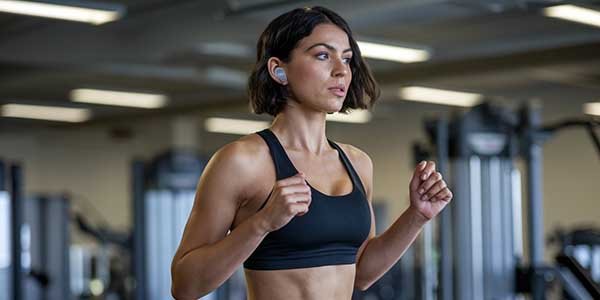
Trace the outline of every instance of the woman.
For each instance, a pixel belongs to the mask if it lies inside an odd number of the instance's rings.
[[[431,162],[421,162],[416,168],[409,187],[410,206],[384,233],[376,237],[372,207],[372,162],[367,154],[355,147],[327,140],[325,132],[326,114],[334,112],[370,108],[378,96],[377,87],[346,22],[333,11],[320,7],[293,10],[278,17],[270,23],[259,39],[257,47],[257,63],[249,81],[250,101],[255,112],[272,114],[274,118],[270,128],[241,138],[219,149],[211,159],[199,182],[194,206],[172,265],[172,295],[178,299],[196,299],[219,287],[243,262],[249,299],[350,299],[354,288],[365,290],[393,266],[416,237],[425,223],[439,213],[453,196]]]

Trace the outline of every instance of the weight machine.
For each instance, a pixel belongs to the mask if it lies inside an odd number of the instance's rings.
[[[559,281],[568,297],[575,299],[600,299],[600,288],[571,255],[558,256],[554,267],[543,263],[544,251],[542,189],[542,147],[544,142],[561,129],[578,126],[586,129],[600,154],[600,142],[594,130],[598,123],[591,119],[572,119],[548,125],[541,125],[541,109],[530,102],[524,105],[517,113],[486,101],[468,111],[454,115],[449,122],[445,117],[425,121],[425,129],[435,152],[429,152],[430,156],[434,156],[439,170],[450,182],[454,195],[454,200],[430,226],[431,234],[425,235],[422,243],[432,245],[439,255],[439,260],[430,255],[423,255],[424,259],[420,263],[425,274],[422,286],[429,290],[421,293],[422,299],[432,299],[436,296],[440,299],[517,299],[523,294],[530,294],[533,299],[546,299],[545,293],[551,281]],[[526,166],[527,206],[529,258],[529,264],[523,264],[523,249],[521,203],[521,175],[515,164],[517,158],[522,158]],[[427,147],[416,144],[414,156],[421,156]]]
[[[190,151],[170,151],[147,163],[141,160],[135,161],[132,166],[133,184],[133,204],[134,218],[132,264],[136,284],[134,300],[171,299],[171,280],[170,271],[171,261],[182,236],[184,228],[193,205],[197,184],[201,174],[209,160]],[[243,280],[243,274],[240,269],[227,281],[219,288],[203,298],[208,300],[245,299],[245,284]]]
[[[69,236],[68,217],[69,203],[63,197],[48,197],[38,196],[26,198],[23,195],[23,180],[21,167],[17,164],[11,164],[8,169],[8,175],[6,177],[7,169],[4,163],[0,162],[0,289],[3,299],[21,300],[26,299],[70,299],[68,254]]]
[[[11,299],[12,295],[12,272],[11,265],[13,260],[12,241],[12,226],[13,221],[11,217],[11,201],[7,186],[6,171],[6,167],[4,162],[0,159],[0,289],[7,299]]]

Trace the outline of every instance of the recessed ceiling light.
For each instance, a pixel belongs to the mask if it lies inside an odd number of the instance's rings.
[[[268,127],[270,123],[265,121],[257,121],[237,119],[223,118],[207,118],[204,123],[205,129],[207,132],[223,133],[245,135],[253,133],[264,129]]]
[[[331,114],[327,114],[326,119],[329,121],[349,123],[366,123],[370,121],[372,117],[371,113],[366,110],[357,110],[352,112],[348,114],[338,113]]]
[[[89,89],[76,89],[71,91],[70,96],[71,100],[75,102],[88,103],[106,105],[120,106],[142,108],[160,108],[165,106],[168,100],[166,96],[161,94],[143,93],[106,90]]]
[[[120,5],[93,2],[89,1],[85,2],[81,1],[74,3],[82,5],[80,6],[28,1],[4,0],[0,0],[0,11],[10,13],[59,19],[74,21],[84,22],[98,25],[117,20],[122,17],[125,11],[124,7]],[[96,8],[91,6],[106,7],[106,9]]]
[[[199,44],[196,49],[201,53],[207,55],[223,56],[232,57],[247,58],[252,56],[254,52],[253,48],[241,43],[228,42],[224,41],[219,41],[217,42],[210,42]]]
[[[581,23],[598,27],[600,27],[600,12],[594,10],[576,6],[574,5],[560,5],[556,6],[548,7],[543,10],[543,15],[550,17],[559,18],[575,22]]]
[[[1,114],[3,117],[22,118],[44,120],[67,122],[74,122],[72,123],[83,122],[89,120],[91,116],[91,112],[87,109],[61,107],[18,104],[6,104],[1,107]]]
[[[589,103],[585,103],[583,109],[584,113],[590,115],[600,116],[600,102],[591,102]]]
[[[483,98],[483,96],[479,94],[454,91],[424,87],[412,86],[410,87],[404,87],[399,89],[398,94],[399,97],[405,100],[431,103],[447,105],[469,107],[479,104]]]
[[[412,48],[394,46],[361,41],[357,41],[362,56],[370,58],[393,61],[405,63],[421,62],[429,59],[430,55],[428,51]]]

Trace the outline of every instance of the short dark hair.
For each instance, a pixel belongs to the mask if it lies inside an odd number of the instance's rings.
[[[283,14],[271,21],[260,37],[257,43],[257,60],[248,82],[248,91],[250,104],[253,112],[257,114],[267,113],[275,117],[285,107],[289,94],[288,87],[279,84],[270,77],[267,64],[269,58],[276,57],[285,62],[289,61],[292,50],[296,47],[300,40],[310,35],[315,27],[320,24],[334,24],[347,34],[353,55],[350,64],[352,79],[344,102],[340,112],[346,113],[351,109],[370,109],[379,96],[380,91],[367,64],[363,59],[359,48],[346,21],[333,11],[323,7],[316,6],[311,8],[298,8]]]

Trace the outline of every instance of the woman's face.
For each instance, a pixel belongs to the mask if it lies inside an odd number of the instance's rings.
[[[291,54],[289,63],[284,64],[290,90],[294,98],[302,105],[310,109],[323,112],[337,112],[341,109],[352,79],[350,64],[352,53],[347,34],[337,26],[330,24],[320,24],[315,27],[310,35],[301,40]]]

